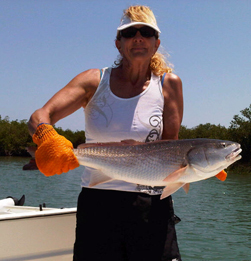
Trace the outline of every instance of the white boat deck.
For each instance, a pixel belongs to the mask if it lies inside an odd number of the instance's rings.
[[[66,260],[72,260],[73,246],[75,238],[76,214],[76,208],[55,209],[51,208],[42,208],[42,212],[39,208],[34,207],[18,206],[5,206],[1,208],[0,221],[0,229],[1,233],[0,242],[0,260],[2,261],[41,260],[49,261]]]

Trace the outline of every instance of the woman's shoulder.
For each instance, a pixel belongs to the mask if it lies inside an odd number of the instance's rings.
[[[90,84],[94,84],[100,81],[101,72],[100,69],[94,68],[96,69],[89,69],[78,74],[74,79],[80,83]]]
[[[163,83],[162,89],[163,91],[164,96],[167,97],[182,96],[182,82],[180,78],[180,77],[173,73],[166,73]]]
[[[168,84],[166,83],[173,84],[181,84],[182,82],[179,76],[173,73],[166,73],[164,77],[164,84]]]
[[[73,88],[75,87],[79,94],[83,96],[83,100],[82,104],[84,108],[85,107],[96,91],[99,85],[100,81],[101,74],[100,69],[89,69],[87,70],[82,72],[75,76],[72,80],[68,85],[72,87]]]

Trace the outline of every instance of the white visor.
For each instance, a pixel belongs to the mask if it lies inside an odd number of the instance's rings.
[[[148,26],[154,29],[155,30],[159,33],[161,33],[161,32],[157,25],[155,21],[152,20],[151,23],[139,22],[131,20],[130,18],[125,15],[124,15],[121,20],[120,26],[116,29],[119,31],[123,30],[129,27],[136,25],[143,25]]]

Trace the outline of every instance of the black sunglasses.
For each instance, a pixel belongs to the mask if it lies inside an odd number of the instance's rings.
[[[120,32],[120,36],[124,37],[125,38],[134,38],[138,31],[139,31],[142,37],[149,38],[155,36],[156,40],[158,38],[158,34],[157,31],[152,28],[147,26],[145,26],[138,28],[134,27],[130,27],[125,29],[121,31]]]

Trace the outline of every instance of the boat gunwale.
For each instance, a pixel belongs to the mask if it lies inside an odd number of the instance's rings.
[[[38,208],[33,212],[29,212],[11,213],[1,214],[0,217],[0,222],[8,221],[13,220],[23,219],[32,218],[41,218],[50,216],[54,216],[67,215],[76,214],[77,208],[75,207],[73,208],[67,208],[59,209],[55,208],[55,209],[52,208],[48,209],[44,208],[40,211]],[[11,207],[9,208],[14,208],[12,207]]]

